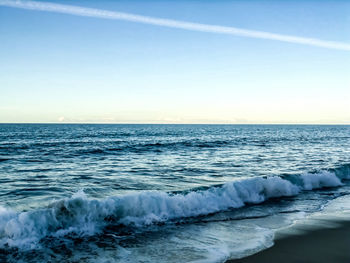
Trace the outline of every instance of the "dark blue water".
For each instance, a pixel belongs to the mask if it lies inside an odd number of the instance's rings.
[[[154,125],[0,124],[0,258],[9,261],[40,262],[65,260],[72,262],[219,262],[231,257],[238,257],[249,254],[272,244],[273,230],[290,223],[296,218],[321,210],[332,199],[350,193],[347,180],[350,175],[350,126],[262,125]]]

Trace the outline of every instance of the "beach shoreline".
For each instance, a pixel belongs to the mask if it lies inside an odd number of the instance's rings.
[[[276,234],[273,246],[257,253],[244,258],[228,260],[226,263],[299,263],[303,262],[314,263],[346,263],[350,262],[350,220],[334,217],[321,217],[304,221],[282,230],[276,232]]]

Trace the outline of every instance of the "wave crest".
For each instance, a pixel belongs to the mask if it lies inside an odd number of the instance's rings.
[[[303,174],[298,177],[299,183],[293,183],[289,180],[276,176],[265,178],[248,178],[226,183],[220,186],[211,187],[205,190],[195,190],[185,193],[169,193],[157,191],[147,191],[139,193],[111,197],[101,200],[90,199],[81,191],[71,197],[51,203],[48,207],[25,212],[15,212],[0,206],[0,246],[18,247],[24,249],[32,249],[39,245],[41,239],[49,236],[58,237],[73,233],[82,236],[96,234],[109,224],[122,225],[140,227],[151,224],[165,222],[182,218],[201,216],[243,206],[247,204],[258,204],[272,198],[298,195],[300,191],[317,189],[325,187],[332,187],[341,186],[343,182],[332,172],[324,171],[317,174]]]

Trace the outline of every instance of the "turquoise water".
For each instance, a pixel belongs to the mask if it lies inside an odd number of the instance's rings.
[[[347,179],[350,175],[350,126],[284,125],[154,125],[0,124],[0,258],[11,262],[57,262],[63,260],[73,262],[221,262],[228,258],[235,258],[248,255],[273,244],[274,231],[312,213],[319,212],[332,200],[350,193]]]

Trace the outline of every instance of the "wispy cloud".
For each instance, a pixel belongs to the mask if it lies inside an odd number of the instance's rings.
[[[270,33],[268,32],[251,30],[233,27],[205,24],[188,22],[176,20],[158,18],[126,13],[90,8],[45,2],[10,0],[0,0],[0,5],[9,7],[60,13],[82,16],[128,21],[133,22],[153,25],[188,30],[232,35],[252,38],[265,39],[314,46],[332,49],[350,51],[350,43],[346,43],[334,41],[328,41],[312,38],[301,37],[289,35]]]

